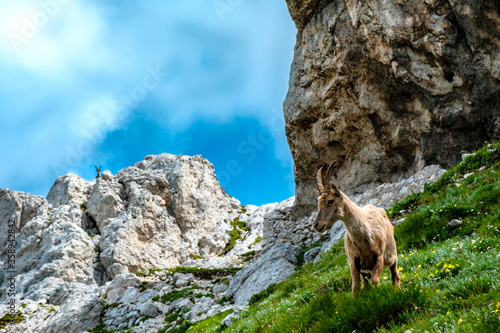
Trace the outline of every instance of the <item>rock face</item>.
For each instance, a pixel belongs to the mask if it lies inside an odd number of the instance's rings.
[[[141,269],[158,267],[167,268],[174,267],[196,255],[203,256],[211,256],[221,254],[229,239],[226,231],[231,229],[230,221],[232,212],[239,209],[239,202],[225,194],[215,177],[213,167],[210,163],[199,156],[193,157],[164,154],[148,156],[142,161],[131,167],[123,169],[115,176],[105,172],[95,184],[87,206],[88,212],[94,219],[101,234],[99,246],[101,250],[101,260],[111,278],[120,273],[135,272]]]
[[[42,198],[14,191],[8,191],[3,189],[0,204],[4,216],[0,222],[3,229],[7,228],[5,217],[14,219],[18,226],[15,231],[17,246],[15,252],[15,259],[16,297],[27,298],[34,300],[48,300],[53,304],[60,304],[65,301],[73,287],[73,283],[86,284],[95,284],[94,267],[95,254],[93,244],[89,236],[81,227],[81,221],[85,219],[84,214],[79,207],[71,206],[61,206],[55,209]],[[7,298],[7,292],[8,278],[13,275],[5,269],[0,272],[0,301],[5,302]],[[4,241],[0,255],[0,261],[7,262],[8,247]],[[33,217],[29,221],[22,216]],[[18,214],[19,210],[26,213]]]
[[[474,150],[486,140],[500,140],[500,19],[497,1],[445,0],[408,1],[390,0],[351,0],[343,1],[321,0],[286,0],[292,17],[298,29],[297,40],[291,72],[289,90],[284,106],[287,136],[294,161],[296,186],[296,212],[301,216],[308,215],[315,207],[314,178],[319,167],[337,159],[336,182],[347,194],[359,193],[385,182],[397,182],[404,176],[408,177],[430,163],[448,167],[459,160],[461,151]]]
[[[226,295],[233,298],[238,305],[246,305],[253,295],[265,289],[272,283],[278,283],[284,280],[294,272],[295,266],[297,260],[295,256],[300,251],[300,247],[289,244],[276,244],[253,263],[244,268],[235,275],[226,291]]]
[[[107,170],[97,179],[90,182],[72,174],[58,178],[46,198],[0,188],[0,262],[5,268],[9,254],[9,234],[15,234],[15,267],[0,271],[0,303],[5,304],[13,299],[8,294],[9,286],[15,286],[15,300],[18,307],[20,301],[32,302],[60,306],[60,311],[39,326],[40,330],[46,332],[84,331],[97,325],[101,319],[101,307],[94,290],[116,276],[135,282],[123,289],[116,288],[109,292],[111,299],[128,303],[139,299],[137,288],[141,282],[133,273],[142,269],[175,267],[195,256],[216,257],[223,252],[230,238],[227,231],[232,229],[231,220],[238,216],[241,209],[240,203],[226,194],[217,181],[211,164],[199,156],[190,157],[164,154],[148,156],[142,161],[113,175]],[[137,309],[137,319],[143,315],[150,316],[159,312],[152,304]],[[188,276],[176,282],[180,286],[189,285],[192,281]],[[34,329],[33,323],[27,323],[18,330]],[[68,316],[78,318],[74,327]],[[232,259],[226,259],[222,264],[233,264]],[[34,321],[43,321],[38,315]]]

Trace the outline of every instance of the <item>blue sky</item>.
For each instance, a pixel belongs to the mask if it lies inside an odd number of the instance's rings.
[[[285,136],[282,105],[286,95],[296,31],[283,0],[195,0],[161,1],[27,0],[15,1],[0,0],[0,154],[0,187],[46,196],[56,178],[69,172],[77,174],[89,180],[95,177],[94,164],[114,173],[141,160],[149,154],[167,153],[192,155],[200,154],[214,164],[217,176],[228,193],[246,204],[261,204],[284,200],[294,194],[292,162]]]

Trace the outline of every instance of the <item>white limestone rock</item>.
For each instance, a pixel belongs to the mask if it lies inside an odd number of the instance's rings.
[[[63,176],[59,177],[51,188],[47,196],[47,200],[54,208],[63,205],[73,205],[78,207],[87,201],[89,197],[91,188],[92,188],[94,181],[90,182],[76,175],[70,173]]]
[[[107,287],[105,291],[106,299],[107,302],[110,303],[116,302],[123,295],[126,290],[130,287],[136,288],[140,286],[141,282],[140,278],[135,275],[130,273],[122,274],[116,276]]]
[[[141,269],[158,267],[165,268],[175,267],[191,258],[194,254],[209,257],[221,254],[230,238],[226,232],[231,229],[230,217],[235,215],[228,212],[237,211],[240,207],[238,201],[228,196],[221,188],[215,176],[213,166],[201,157],[177,156],[169,154],[149,155],[142,161],[120,171],[115,178],[124,188],[126,200],[124,212],[118,216],[109,218],[101,222],[102,234],[100,246],[102,251],[101,260],[107,268],[116,263],[128,268],[131,273]],[[115,272],[108,268],[107,274],[113,277]],[[114,197],[120,196],[116,187],[115,188]]]
[[[97,178],[93,187],[88,201],[86,204],[86,211],[95,221],[100,232],[102,233],[108,219],[114,218],[123,212],[125,208],[122,196],[124,196],[124,190],[123,185],[118,182],[109,171],[106,170],[101,177]]]
[[[61,304],[69,296],[68,291],[71,283],[80,283],[88,285],[95,284],[93,263],[96,255],[93,244],[89,236],[75,223],[67,219],[66,214],[60,214],[58,210],[52,213],[48,204],[39,210],[42,213],[23,226],[17,236],[16,265],[17,297],[35,300],[47,299],[52,304]],[[0,276],[3,286],[0,290],[0,299],[4,301],[6,296],[5,289],[7,270],[1,270]],[[6,261],[7,251],[6,246],[0,254],[1,261]],[[73,207],[74,213],[68,215],[79,216],[79,208]],[[59,209],[66,211],[67,206]]]
[[[47,201],[42,197],[22,192],[14,191],[4,188],[0,188],[0,250],[5,247],[9,233],[9,221],[13,221],[14,228],[16,233],[21,229],[33,218],[37,215],[40,207],[47,204]]]
[[[69,332],[82,333],[87,331],[93,328],[99,324],[102,306],[97,295],[98,290],[97,286],[89,286],[75,291],[69,299],[54,315],[40,324],[34,332],[59,333],[65,333]]]

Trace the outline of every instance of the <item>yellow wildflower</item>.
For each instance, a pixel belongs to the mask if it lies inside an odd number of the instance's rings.
[[[460,318],[457,323],[458,324],[460,325],[462,321],[462,319]]]

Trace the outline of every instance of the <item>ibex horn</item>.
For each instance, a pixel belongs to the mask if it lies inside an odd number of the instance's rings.
[[[322,171],[323,167],[321,167],[318,171],[317,175],[316,176],[317,183],[320,194],[323,194],[325,191],[323,184],[322,178]]]
[[[328,190],[332,189],[331,182],[332,173],[331,175],[332,171],[333,172],[332,166],[336,163],[336,160],[329,165],[327,172],[324,178],[327,182],[326,187],[325,185],[326,190]]]
[[[331,168],[335,165],[336,161],[335,159],[329,166],[326,173],[325,178],[327,181],[326,189],[329,190],[331,189],[332,190],[340,197],[341,196],[340,191],[336,184],[331,180],[333,171],[333,168]]]

